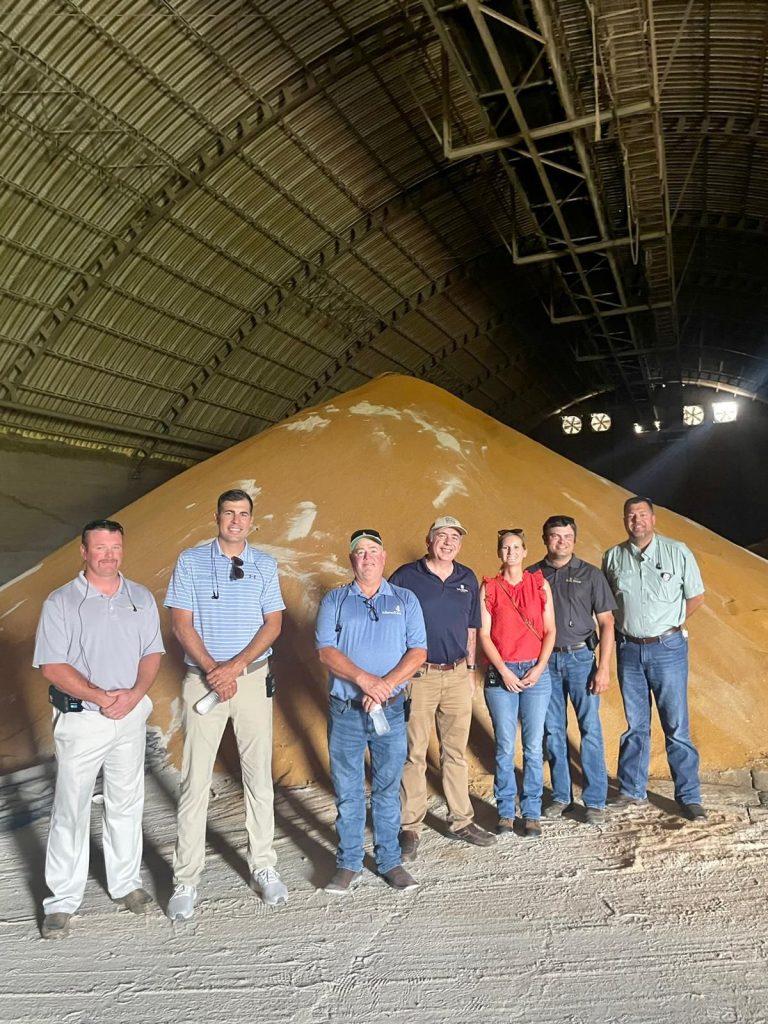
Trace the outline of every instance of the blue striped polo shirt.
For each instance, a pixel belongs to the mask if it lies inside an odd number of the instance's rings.
[[[316,625],[315,648],[336,647],[358,667],[374,675],[383,676],[397,665],[408,649],[419,648],[426,650],[426,632],[422,611],[416,596],[410,591],[382,580],[379,590],[370,600],[361,591],[356,581],[327,592],[320,603]],[[330,673],[329,685],[331,694],[344,700],[352,699],[361,700],[362,692],[358,686],[350,681]],[[405,685],[405,681],[393,692],[397,694]]]
[[[179,557],[170,580],[164,603],[166,607],[186,610],[193,612],[193,625],[211,656],[218,662],[226,661],[240,653],[250,642],[263,624],[265,614],[283,610],[285,606],[280,590],[276,560],[247,544],[239,556],[243,562],[244,578],[233,579],[231,558],[222,552],[218,540],[214,539],[211,543],[183,551]],[[194,661],[185,653],[185,663],[194,666]],[[272,653],[270,648],[265,652],[265,656]]]

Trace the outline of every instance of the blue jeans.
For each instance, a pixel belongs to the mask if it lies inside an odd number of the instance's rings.
[[[582,793],[583,804],[588,807],[603,808],[606,802],[608,781],[600,716],[600,696],[590,693],[589,687],[596,668],[593,652],[586,647],[572,652],[554,652],[548,663],[552,689],[545,725],[545,742],[554,800],[571,805],[573,798],[567,736],[567,706],[569,697],[574,709],[581,737],[580,756],[584,783]]]
[[[675,798],[680,804],[700,803],[699,755],[690,738],[687,700],[688,640],[681,631],[664,638],[657,643],[644,645],[632,643],[619,636],[617,640],[617,669],[628,728],[621,737],[617,775],[620,792],[636,798],[645,799],[649,768],[651,723],[651,696],[655,701],[665,739],[667,757],[675,788]]]
[[[523,781],[521,799],[521,814],[523,818],[534,820],[540,819],[543,784],[543,733],[551,687],[549,674],[546,668],[534,686],[519,693],[510,691],[503,686],[485,686],[485,699],[493,722],[496,744],[494,793],[499,817],[514,819],[516,812],[515,746],[518,716],[521,724],[523,759]],[[507,667],[519,678],[535,664],[535,660],[520,662],[507,662]]]
[[[399,840],[400,816],[400,783],[406,756],[407,746],[403,698],[384,709],[391,731],[382,736],[376,734],[370,715],[347,701],[331,696],[329,706],[328,737],[331,777],[336,796],[338,846],[336,862],[338,867],[360,872],[363,864],[366,811],[365,790],[365,751],[370,750],[372,776],[371,799],[375,858],[379,873],[383,874],[401,863]]]

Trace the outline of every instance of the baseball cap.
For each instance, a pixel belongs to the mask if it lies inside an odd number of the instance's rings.
[[[462,525],[459,520],[451,516],[444,516],[436,519],[432,524],[429,531],[430,539],[434,532],[442,528],[451,528],[459,531],[462,535],[466,535],[467,531]]]
[[[383,547],[383,541],[379,532],[374,529],[360,529],[353,532],[350,538],[350,552],[353,552],[358,542],[364,539],[369,539]]]

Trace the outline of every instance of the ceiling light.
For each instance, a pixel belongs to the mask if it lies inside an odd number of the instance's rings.
[[[580,416],[572,415],[562,416],[562,429],[565,434],[572,435],[578,434],[582,428],[582,421]]]
[[[611,418],[609,414],[600,412],[591,414],[590,422],[591,428],[594,432],[605,432],[611,429]]]
[[[655,420],[654,423],[654,427],[656,431],[660,431],[662,425],[660,420]]]
[[[704,410],[702,406],[696,405],[684,405],[682,415],[684,425],[691,426],[700,425],[704,419]]]
[[[713,421],[716,423],[723,423],[732,422],[737,419],[738,409],[737,403],[732,401],[713,402]]]
[[[644,432],[644,427],[639,423],[634,423],[633,427],[634,431],[636,434],[640,434]]]

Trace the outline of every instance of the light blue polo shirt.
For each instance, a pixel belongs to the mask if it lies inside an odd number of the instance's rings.
[[[243,562],[244,578],[231,579],[232,562],[223,552],[216,537],[211,543],[183,551],[179,557],[170,580],[164,604],[168,608],[184,609],[193,613],[193,625],[211,656],[218,662],[226,661],[238,654],[249,644],[264,622],[265,614],[285,609],[279,585],[276,560],[247,544],[239,556]],[[185,663],[195,667],[194,661],[185,653]],[[271,654],[270,647],[263,656]]]
[[[422,611],[417,598],[411,591],[389,584],[384,578],[377,593],[368,600],[355,581],[327,592],[320,603],[316,625],[315,648],[336,647],[358,667],[377,676],[383,676],[397,665],[408,649],[427,647],[426,632]],[[330,673],[329,688],[332,695],[345,700],[362,698],[362,691],[354,683]],[[406,684],[406,680],[392,693],[398,693]],[[368,604],[376,611],[377,621],[369,609]]]

